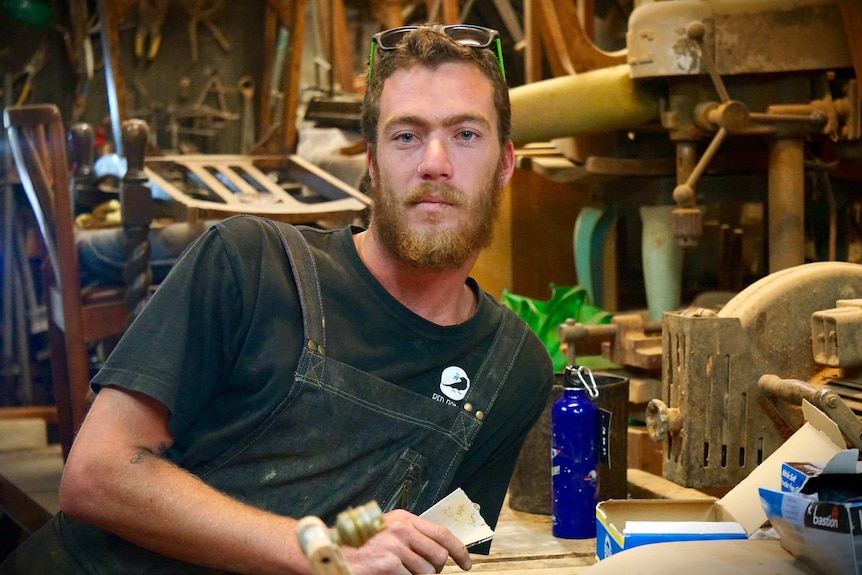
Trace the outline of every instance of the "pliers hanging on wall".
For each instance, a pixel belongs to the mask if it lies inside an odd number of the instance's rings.
[[[18,97],[15,101],[16,105],[23,105],[28,101],[32,88],[34,78],[44,66],[47,50],[47,43],[42,41],[18,77],[18,81],[22,82],[21,90]]]
[[[139,22],[135,36],[135,55],[139,58],[145,57],[151,62],[156,56],[159,50],[162,38],[161,30],[170,4],[170,0],[139,0]]]

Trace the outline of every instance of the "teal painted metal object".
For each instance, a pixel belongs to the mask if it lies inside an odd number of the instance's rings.
[[[681,289],[683,254],[675,236],[673,214],[674,206],[643,206],[639,209],[642,222],[642,252],[643,270],[647,303],[651,320],[661,321],[664,312],[678,310],[681,304]]]
[[[605,308],[604,295],[604,279],[603,269],[604,255],[607,238],[617,219],[617,209],[587,206],[582,209],[576,221],[573,233],[575,267],[579,286],[583,287],[587,291],[590,302],[601,308]]]

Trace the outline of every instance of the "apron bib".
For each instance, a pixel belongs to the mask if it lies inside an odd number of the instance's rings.
[[[298,518],[312,513],[331,525],[339,512],[375,499],[384,510],[401,508],[420,513],[443,497],[457,468],[475,438],[502,387],[526,335],[526,326],[519,332],[508,328],[515,315],[505,313],[492,345],[462,404],[471,410],[448,406],[329,358],[326,354],[326,323],[317,270],[308,245],[296,227],[270,223],[279,234],[294,271],[301,306],[306,344],[302,353],[293,385],[286,399],[254,433],[197,473],[208,483],[256,507]],[[515,337],[504,336],[512,330]]]

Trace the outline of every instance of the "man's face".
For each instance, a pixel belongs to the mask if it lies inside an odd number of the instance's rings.
[[[497,114],[494,108],[490,83],[475,66],[451,62],[433,70],[422,67],[398,71],[387,80],[381,95],[378,140],[376,158],[370,156],[371,194],[373,199],[372,226],[377,237],[389,251],[403,261],[424,269],[458,268],[490,244],[499,204],[500,192],[511,176],[515,155],[511,143],[501,150],[498,137]]]

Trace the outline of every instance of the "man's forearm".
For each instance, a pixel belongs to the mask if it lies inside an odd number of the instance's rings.
[[[108,387],[101,390],[79,432],[66,464],[60,491],[60,505],[66,514],[104,529],[146,549],[184,561],[238,573],[310,573],[309,568],[295,537],[295,520],[264,512],[224,495],[163,457],[163,453],[174,442],[167,426],[167,410],[163,405],[141,394]]]

